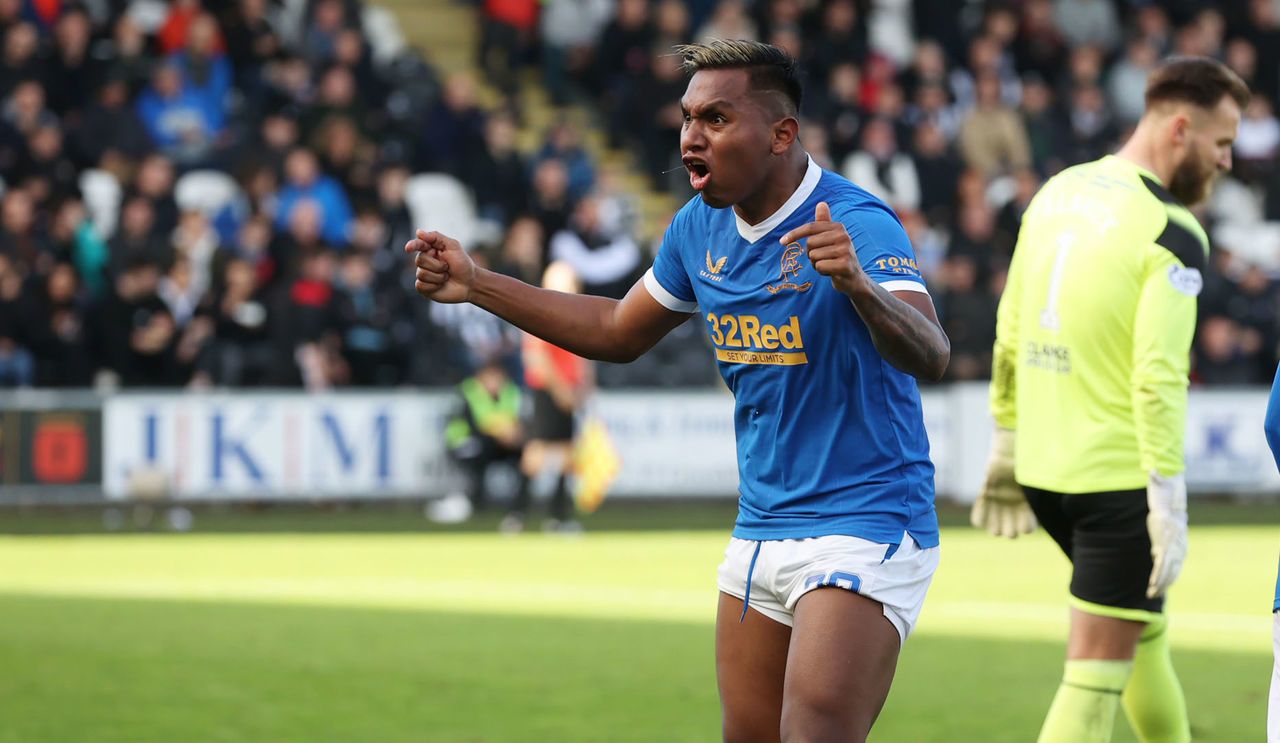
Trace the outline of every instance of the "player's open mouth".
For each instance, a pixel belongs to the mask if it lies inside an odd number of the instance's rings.
[[[700,191],[704,189],[708,182],[710,177],[709,170],[705,162],[697,159],[686,158],[682,161],[690,175],[690,185],[696,191]]]

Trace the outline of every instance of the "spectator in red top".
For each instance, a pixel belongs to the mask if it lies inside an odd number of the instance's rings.
[[[492,83],[509,95],[516,92],[516,71],[527,64],[537,38],[538,10],[538,0],[484,0],[483,9],[481,44],[479,52],[480,64]]]
[[[166,20],[157,33],[156,37],[161,50],[166,55],[179,51],[187,45],[188,33],[194,21],[204,13],[204,9],[200,0],[173,0],[170,12]],[[214,49],[218,52],[224,51],[224,45],[220,34],[215,42]]]
[[[52,27],[58,19],[63,10],[63,3],[59,0],[27,0],[25,11],[31,19],[37,21],[46,29]]]
[[[270,315],[275,316],[276,347],[290,354],[295,364],[293,383],[300,383],[309,390],[326,389],[346,381],[347,370],[341,359],[340,317],[333,283],[337,267],[337,256],[332,250],[320,248],[300,257],[297,277],[288,285],[278,306],[271,309]]]
[[[572,448],[575,431],[575,415],[582,406],[594,385],[592,368],[586,360],[535,337],[526,334],[523,343],[523,359],[526,383],[531,391],[532,413],[528,428],[528,440],[521,461],[521,471],[529,481],[534,481],[549,468],[556,468],[558,473],[544,528],[550,531],[577,531],[581,528],[572,518],[566,478],[572,469]],[[557,261],[550,264],[543,275],[543,288],[577,294],[581,289],[580,279],[567,263]],[[517,495],[511,511],[499,526],[503,532],[522,531],[530,503],[530,488],[522,487]]]

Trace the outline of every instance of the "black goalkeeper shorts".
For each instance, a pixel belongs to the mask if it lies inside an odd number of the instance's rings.
[[[1024,487],[1027,500],[1039,523],[1061,548],[1074,565],[1069,593],[1079,599],[1102,606],[1158,612],[1163,610],[1163,598],[1148,599],[1146,593],[1153,564],[1150,538],[1146,523],[1148,510],[1146,489],[1076,494],[1066,494]]]
[[[532,393],[532,415],[529,421],[528,439],[552,442],[571,442],[575,435],[575,418],[573,412],[566,411],[557,404],[550,393],[542,389],[534,389]]]

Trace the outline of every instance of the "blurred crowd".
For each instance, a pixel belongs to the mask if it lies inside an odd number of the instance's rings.
[[[513,328],[471,307],[436,306],[417,298],[402,247],[419,225],[441,229],[475,248],[477,260],[535,282],[554,256],[572,261],[589,291],[619,295],[644,268],[628,201],[581,147],[582,132],[568,122],[555,122],[533,154],[515,149],[519,121],[510,106],[481,106],[479,84],[465,70],[444,74],[407,44],[394,14],[361,0],[0,0],[0,386],[191,387],[448,385],[460,381],[488,360],[501,360],[518,375],[520,336]],[[714,377],[695,335],[693,349],[676,338],[663,347],[687,361],[651,375],[644,369],[616,373],[619,383],[700,384]]]
[[[1064,167],[1113,151],[1140,114],[1146,72],[1167,53],[1207,54],[1222,59],[1251,83],[1256,95],[1240,128],[1235,171],[1201,212],[1214,246],[1194,352],[1193,376],[1207,385],[1269,381],[1280,344],[1280,174],[1275,167],[1280,130],[1273,108],[1280,85],[1280,0],[1009,0],[474,0],[480,32],[476,66],[493,95],[466,71],[441,71],[408,45],[392,13],[361,0],[0,0],[0,386],[365,386],[453,384],[495,359],[519,375],[519,332],[469,305],[442,306],[417,299],[401,248],[417,226],[434,225],[462,239],[480,263],[536,283],[552,260],[572,265],[587,292],[620,297],[649,264],[658,245],[640,232],[638,199],[587,143],[590,125],[612,146],[630,148],[659,192],[691,196],[677,152],[683,78],[672,44],[715,38],[755,38],[785,47],[801,60],[806,79],[801,141],[818,161],[887,200],[901,215],[953,345],[951,381],[988,376],[996,307],[1022,212],[1042,181]],[[687,323],[635,365],[600,365],[600,386],[703,386],[717,379],[700,323]],[[590,117],[557,116],[533,148],[518,146],[526,82],[536,73],[555,104],[587,107]]]
[[[509,86],[515,65],[540,63],[547,86],[558,101],[591,101],[613,142],[632,147],[653,177],[653,186],[687,196],[686,173],[660,174],[679,163],[676,143],[682,119],[678,101],[686,84],[669,49],[675,43],[723,38],[751,38],[779,45],[801,60],[806,82],[800,140],[817,161],[885,199],[902,217],[952,343],[951,381],[988,377],[996,308],[1023,211],[1042,182],[1065,167],[1116,150],[1141,114],[1146,75],[1167,54],[1197,54],[1220,58],[1247,81],[1256,94],[1244,117],[1235,154],[1236,170],[1199,214],[1211,234],[1213,252],[1194,351],[1193,378],[1205,384],[1266,383],[1274,371],[1280,340],[1276,280],[1280,275],[1280,174],[1275,167],[1280,131],[1274,108],[1280,88],[1280,3],[1271,0],[877,0],[550,0],[540,5],[532,0],[485,0],[485,67],[496,84]]]

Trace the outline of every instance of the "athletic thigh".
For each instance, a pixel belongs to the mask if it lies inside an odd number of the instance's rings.
[[[727,743],[776,743],[781,739],[779,734],[788,651],[792,633],[791,627],[769,618],[754,609],[749,609],[744,616],[742,599],[722,592],[719,599],[716,628],[716,671],[721,702],[723,739]]]
[[[865,740],[886,699],[894,674],[900,647],[900,636],[894,625],[886,616],[881,603],[848,590],[834,587],[825,587],[805,593],[796,604],[783,696],[782,721],[782,740],[813,742],[859,742]]]
[[[1067,648],[1067,658],[1073,660],[1129,660],[1133,658],[1142,633],[1147,624],[1141,621],[1097,614],[1073,606],[1070,611],[1070,623]]]

